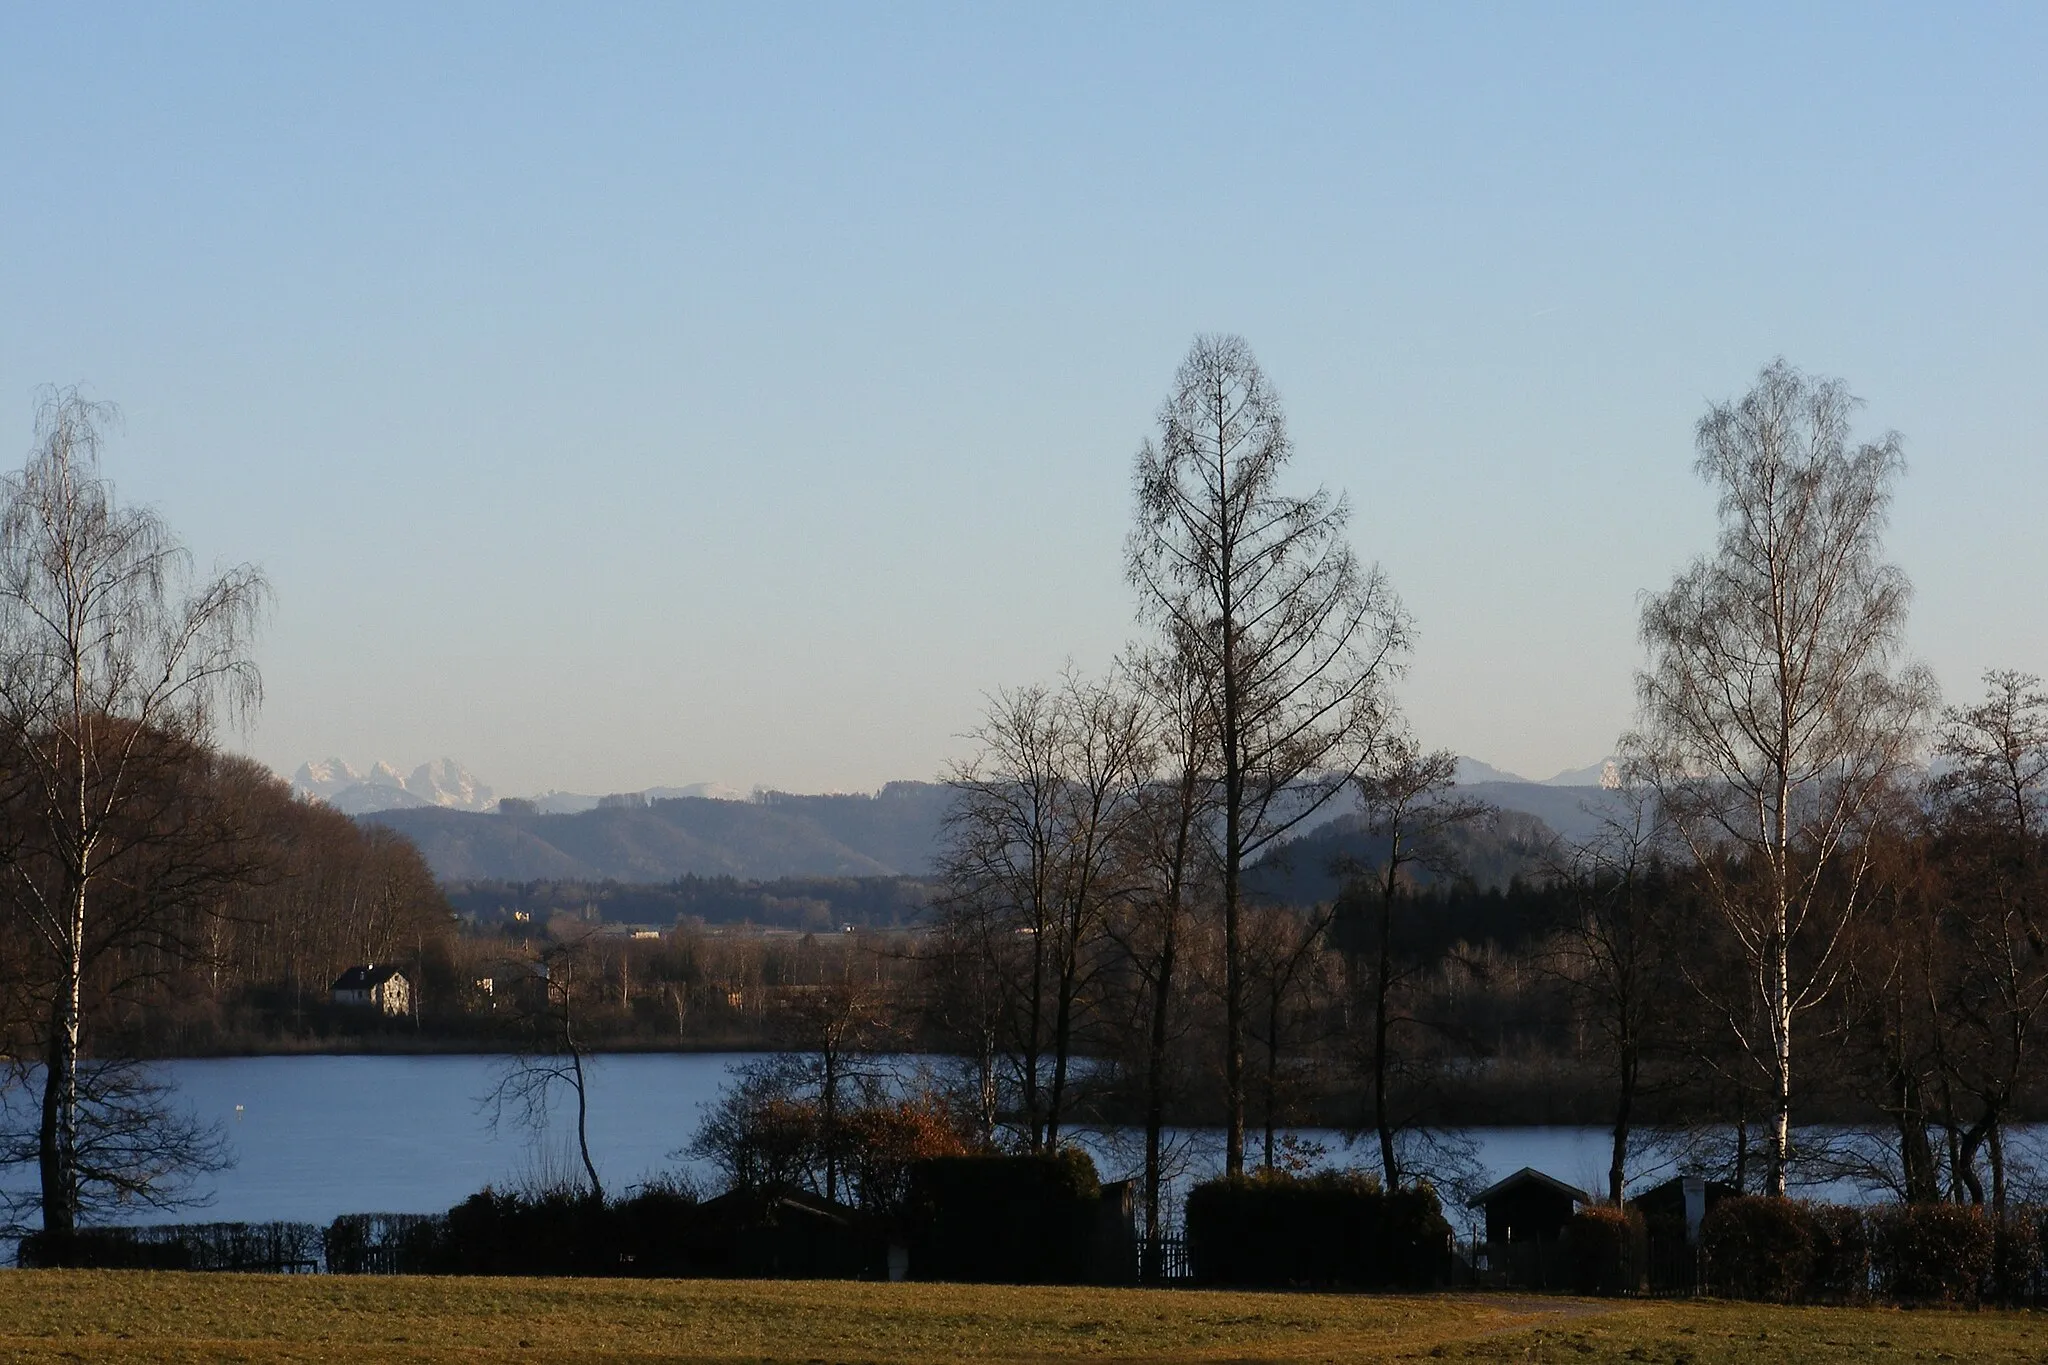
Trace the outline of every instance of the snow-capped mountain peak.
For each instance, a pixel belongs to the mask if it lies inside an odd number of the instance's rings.
[[[406,780],[395,767],[388,763],[380,760],[374,764],[363,780],[368,785],[406,789]]]
[[[1584,768],[1569,769],[1544,780],[1544,785],[1561,786],[1595,786],[1610,790],[1618,789],[1621,785],[1620,770],[1618,760],[1611,756]]]
[[[302,763],[291,779],[293,787],[300,792],[322,797],[362,782],[362,774],[340,758],[330,758],[323,761]]]
[[[466,810],[489,810],[495,803],[495,795],[454,758],[445,757],[421,765],[405,780],[406,791],[440,806]]]
[[[488,811],[495,806],[495,794],[457,761],[446,757],[419,766],[410,776],[402,775],[394,765],[380,760],[363,773],[339,758],[302,764],[291,780],[294,790],[305,797],[324,801],[351,815],[380,810],[430,806],[469,811]]]

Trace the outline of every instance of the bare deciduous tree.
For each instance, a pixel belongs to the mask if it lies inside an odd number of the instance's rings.
[[[74,1213],[80,1217],[104,1216],[144,1208],[170,1210],[195,1203],[193,1180],[199,1175],[224,1169],[232,1163],[223,1130],[177,1105],[170,1086],[132,1058],[81,1059],[75,1080],[78,1114],[72,1155],[78,1201]],[[0,1165],[39,1160],[39,1124],[0,1123]],[[18,1213],[24,1213],[38,1201],[36,1195],[6,1196]],[[20,1222],[10,1218],[11,1230],[20,1230]]]
[[[888,1033],[887,1003],[883,992],[872,984],[849,980],[821,984],[791,1002],[781,1030],[788,1051],[781,1060],[788,1075],[815,1090],[818,1122],[818,1147],[823,1169],[823,1193],[826,1200],[839,1201],[841,1177],[850,1155],[846,1125],[848,1087],[879,1081],[882,1076],[868,1064],[868,1055]]]
[[[217,717],[246,711],[260,701],[260,679],[248,649],[268,594],[260,573],[244,564],[209,578],[194,578],[185,548],[152,510],[119,505],[98,464],[102,435],[113,409],[64,390],[46,394],[38,416],[36,446],[25,467],[0,484],[0,764],[13,811],[0,888],[50,965],[41,1046],[43,1093],[38,1148],[42,1218],[47,1231],[68,1233],[83,1205],[91,1140],[82,1136],[80,1067],[85,984],[95,962],[139,938],[157,935],[233,874],[208,860],[217,829],[196,816],[190,771],[200,768]]]
[[[1871,890],[1845,941],[1845,963],[1832,1016],[1839,1043],[1839,1078],[1847,1091],[1886,1116],[1896,1136],[1895,1149],[1850,1173],[1867,1181],[1888,1185],[1909,1204],[1941,1200],[1940,1165],[1929,1137],[1931,1126],[1944,1118],[1940,1002],[1955,962],[1942,926],[1943,879],[1923,810],[1913,808],[1892,819],[1872,868]],[[1922,803],[1901,799],[1900,807],[1916,808]]]
[[[1153,768],[1137,793],[1137,806],[1126,826],[1122,856],[1129,893],[1113,905],[1105,926],[1122,954],[1135,989],[1135,1022],[1144,1042],[1139,1049],[1143,1124],[1142,1209],[1146,1231],[1141,1274],[1150,1282],[1162,1275],[1162,1193],[1167,1157],[1165,1137],[1166,1108],[1187,1065],[1181,1047],[1187,1027],[1189,921],[1213,881],[1205,840],[1214,802],[1214,724],[1202,678],[1190,667],[1186,651],[1166,650],[1136,658],[1128,666],[1135,685],[1150,702]]]
[[[592,936],[583,932],[542,945],[529,965],[533,976],[512,993],[518,1008],[519,1048],[500,1065],[493,1086],[477,1103],[494,1131],[509,1118],[537,1136],[546,1132],[557,1092],[566,1090],[575,1103],[578,1152],[587,1180],[589,1199],[602,1203],[605,1194],[589,1146],[589,1042],[580,1031],[584,1013],[601,987]]]
[[[1070,673],[1058,688],[1034,687],[998,693],[977,737],[982,751],[950,779],[959,795],[946,820],[947,846],[942,865],[952,915],[965,936],[1027,960],[1002,978],[1013,1018],[1012,1050],[1030,1150],[1056,1148],[1071,1096],[1076,1040],[1089,987],[1101,962],[1105,914],[1128,890],[1122,856],[1141,805],[1136,798],[1148,763],[1149,732],[1143,700],[1113,683],[1086,681]]]
[[[1570,849],[1555,873],[1567,893],[1567,916],[1558,936],[1558,970],[1578,1018],[1592,1025],[1603,1038],[1615,1085],[1608,1200],[1617,1207],[1623,1200],[1636,1104],[1648,1055],[1667,1036],[1673,1012],[1673,904],[1660,845],[1662,836],[1653,792],[1641,787],[1627,788],[1597,834]]]
[[[1417,872],[1444,874],[1456,869],[1456,850],[1449,838],[1453,831],[1489,815],[1490,806],[1454,794],[1457,756],[1446,750],[1424,752],[1404,733],[1387,737],[1371,769],[1356,776],[1366,831],[1386,844],[1377,864],[1351,868],[1353,884],[1341,907],[1352,993],[1369,999],[1371,1012],[1366,1043],[1374,1131],[1379,1144],[1385,1188],[1398,1188],[1405,1173],[1396,1138],[1405,1122],[1394,1107],[1393,1085],[1401,1061],[1396,1031],[1421,1022],[1400,1012],[1400,989],[1414,967],[1397,950],[1397,920],[1402,901],[1415,893]]]
[[[940,900],[929,931],[919,945],[918,961],[923,973],[922,1016],[927,1036],[955,1060],[951,1090],[957,1110],[969,1117],[970,1134],[978,1150],[994,1151],[1003,1114],[1003,1066],[1009,1031],[1009,972],[1018,955],[1013,932],[991,903],[976,896]]]
[[[1986,673],[1986,698],[1972,706],[1946,711],[1937,748],[1954,765],[1938,784],[1941,801],[1939,851],[1947,888],[1949,943],[1957,968],[1944,992],[1942,1065],[1947,1079],[1975,1102],[1960,1148],[1957,1175],[1976,1201],[1984,1196],[1973,1157],[1978,1143],[1988,1149],[1992,1175],[1991,1203],[2002,1212],[2008,1199],[2004,1127],[2034,1055],[2034,1033],[2048,1006],[2048,922],[2040,845],[2044,804],[2048,804],[2048,694],[2036,676],[2005,670]]]
[[[1246,908],[1244,943],[1247,982],[1255,999],[1249,1014],[1247,1032],[1261,1054],[1256,1078],[1261,1138],[1260,1166],[1272,1172],[1281,1153],[1279,1129],[1303,1078],[1290,1073],[1287,1058],[1306,1032],[1302,1022],[1317,1015],[1314,1005],[1315,988],[1324,985],[1318,969],[1324,965],[1326,941],[1337,907],[1331,900],[1304,907],[1256,904]]]
[[[1144,613],[1191,661],[1203,681],[1217,729],[1219,857],[1224,932],[1226,1170],[1242,1173],[1245,1141],[1245,988],[1241,942],[1242,874],[1259,854],[1329,800],[1360,767],[1392,708],[1386,690],[1409,649],[1409,621],[1380,570],[1361,565],[1346,538],[1349,505],[1324,490],[1294,498],[1278,486],[1292,450],[1279,400],[1243,339],[1233,336],[1201,336],[1192,347],[1160,412],[1158,442],[1147,441],[1135,459],[1136,521],[1127,544],[1127,568]]]
[[[1719,544],[1645,604],[1640,630],[1650,658],[1638,677],[1640,728],[1625,741],[1635,773],[1651,783],[1748,968],[1748,997],[1728,1017],[1772,1092],[1767,1190],[1783,1196],[1790,1143],[1795,1023],[1824,998],[1835,979],[1844,932],[1863,896],[1867,856],[1861,824],[1908,757],[1934,688],[1926,672],[1901,661],[1909,587],[1901,571],[1882,558],[1881,538],[1902,457],[1896,435],[1856,446],[1849,432],[1855,401],[1840,381],[1811,378],[1779,360],[1741,400],[1713,406],[1697,426],[1698,473],[1719,492]]]
[[[997,968],[990,975],[1004,999],[1004,1051],[1013,1061],[1029,1147],[1037,1151],[1044,1140],[1046,1102],[1042,1072],[1053,1019],[1051,978],[1060,959],[1055,942],[1059,918],[1056,886],[1062,739],[1054,700],[1048,688],[1036,687],[996,693],[982,727],[974,735],[980,751],[949,778],[959,795],[947,814],[941,867],[949,943],[986,950]]]

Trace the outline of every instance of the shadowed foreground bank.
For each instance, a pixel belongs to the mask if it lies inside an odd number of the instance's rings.
[[[1708,1302],[1609,1302],[1500,1296],[1397,1297],[820,1282],[802,1283],[228,1276],[117,1272],[19,1272],[0,1275],[0,1357],[7,1360],[464,1361],[507,1355],[534,1361],[607,1359],[752,1361],[865,1360],[905,1362],[1060,1360],[1495,1360],[1820,1361],[1940,1359],[1994,1362],[2039,1359],[2044,1323],[2034,1314],[1778,1308]]]

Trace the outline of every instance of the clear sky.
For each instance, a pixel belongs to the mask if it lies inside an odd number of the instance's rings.
[[[1288,400],[1300,485],[1348,489],[1358,551],[1386,567],[1421,628],[1404,699],[1420,737],[1537,777],[1602,757],[1631,716],[1637,598],[1710,543],[1711,497],[1691,477],[1693,422],[1775,356],[1848,380],[1909,453],[1890,546],[1917,585],[1913,645],[1959,698],[1990,664],[2048,672],[2048,6],[1781,6],[511,5],[18,5],[0,9],[0,455],[26,454],[36,384],[80,382],[127,413],[108,466],[126,496],[158,505],[204,561],[254,559],[275,583],[262,718],[238,743],[287,772],[305,758],[461,758],[501,792],[621,790],[700,779],[818,791],[935,774],[994,687],[1105,664],[1132,628],[1121,564],[1131,459],[1196,331],[1242,332]]]

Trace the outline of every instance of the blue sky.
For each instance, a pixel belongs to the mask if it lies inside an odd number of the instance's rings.
[[[1912,643],[1959,699],[1988,665],[2048,671],[2048,385],[2047,9],[2036,6],[532,6],[447,6],[19,6],[0,11],[0,454],[27,451],[35,385],[80,382],[127,413],[108,465],[125,495],[160,506],[204,561],[255,559],[275,583],[263,717],[237,742],[286,771],[307,757],[461,758],[501,791],[616,790],[695,780],[854,790],[937,771],[994,687],[1105,664],[1133,628],[1120,562],[1132,456],[1196,331],[1245,334],[1288,401],[1300,483],[1349,490],[1357,550],[1385,566],[1421,628],[1403,699],[1421,737],[1536,776],[1599,758],[1631,717],[1637,601],[1711,540],[1711,497],[1691,476],[1691,426],[1773,356],[1847,379],[1909,452],[1890,546],[1918,587]]]

